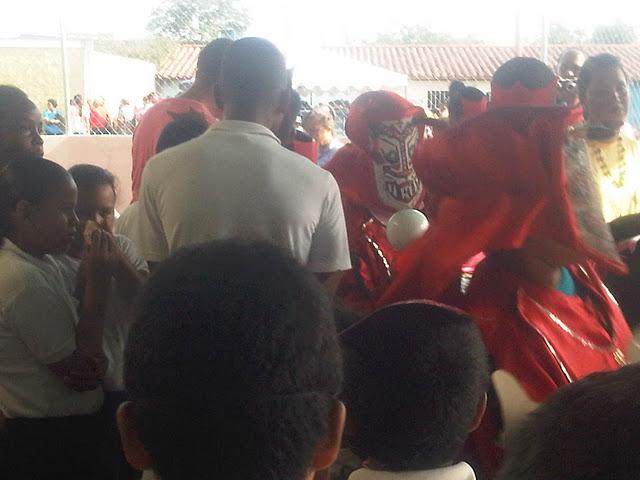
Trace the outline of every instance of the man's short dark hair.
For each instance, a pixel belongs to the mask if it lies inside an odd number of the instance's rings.
[[[289,80],[289,74],[286,68],[286,62],[283,55],[274,44],[265,39],[254,37],[248,37],[236,41],[228,49],[223,62],[220,83],[219,98],[216,99],[218,104],[224,105],[231,101],[247,111],[259,105],[272,105],[279,99],[282,92],[288,88]]]
[[[156,153],[159,153],[167,149],[178,145],[184,143],[201,135],[207,130],[208,124],[202,115],[201,118],[195,116],[191,117],[180,118],[171,122],[164,127],[158,139],[156,147]]]
[[[492,79],[492,84],[496,85],[502,88],[511,88],[518,82],[530,89],[537,89],[546,87],[550,82],[554,80],[555,75],[551,68],[544,63],[537,59],[529,57],[515,57],[506,62],[497,69]]]
[[[578,90],[580,98],[583,100],[585,99],[587,90],[592,80],[594,72],[597,70],[614,69],[620,69],[626,78],[628,78],[620,57],[607,53],[603,53],[595,56],[589,57],[584,64],[581,70],[578,80]]]
[[[230,38],[219,38],[207,44],[200,52],[198,56],[196,76],[199,81],[203,81],[209,85],[215,85],[218,81],[224,56],[228,48],[233,42]]]
[[[49,99],[48,99],[47,103],[52,105],[55,109],[56,107],[57,109],[58,103],[55,99],[51,98]]]
[[[510,439],[507,445],[505,465],[499,480],[626,480],[640,476],[640,387],[640,365],[631,365],[614,372],[595,374],[573,384],[563,387],[545,401],[541,407],[528,417]]]
[[[428,302],[411,302],[393,305],[379,310],[341,334],[345,360],[345,381],[343,396],[347,408],[352,436],[347,440],[353,452],[361,458],[375,460],[384,470],[409,471],[437,468],[455,460],[468,436],[489,383],[489,373],[487,356],[479,330],[468,315],[451,308]]]
[[[125,383],[134,403],[135,420],[140,439],[150,454],[155,472],[164,480],[215,478],[235,480],[302,480],[307,472],[318,443],[328,432],[328,422],[342,379],[341,357],[330,302],[317,280],[278,248],[264,243],[244,243],[237,241],[217,241],[207,244],[183,249],[161,264],[143,290],[125,353]]]

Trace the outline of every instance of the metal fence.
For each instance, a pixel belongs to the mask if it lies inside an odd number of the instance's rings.
[[[239,37],[252,28],[252,3],[229,0],[175,0],[153,1],[146,18],[140,19],[141,31],[134,37],[123,34],[116,23],[97,32],[86,33],[91,19],[108,12],[103,2],[86,0],[86,17],[59,14],[60,24],[53,29],[15,31],[0,22],[0,84],[14,84],[24,89],[49,118],[60,118],[65,134],[131,134],[141,116],[160,99],[178,95],[191,85],[198,54],[205,42],[221,36]],[[517,10],[499,27],[512,32],[508,39],[497,43],[491,8],[474,11],[481,28],[470,36],[434,29],[430,26],[389,24],[387,28],[365,38],[353,38],[351,22],[341,20],[334,25],[330,38],[321,38],[311,47],[305,47],[304,63],[307,67],[317,61],[321,68],[306,68],[307,76],[295,85],[308,105],[320,102],[344,106],[364,90],[375,88],[392,88],[429,110],[444,115],[449,83],[458,79],[487,92],[492,73],[504,60],[517,55],[535,56],[555,68],[560,52],[572,46],[590,54],[609,51],[621,57],[628,70],[632,100],[629,121],[640,129],[640,16],[626,19],[627,23],[605,19],[586,28],[572,26],[553,14],[530,15]],[[289,15],[286,34],[277,43],[288,54],[296,50],[314,27],[311,23],[301,25]],[[433,19],[451,17],[451,5],[429,4],[429,14]],[[569,1],[595,19],[601,6]],[[612,0],[607,8],[615,9],[635,2]],[[373,2],[361,2],[364,9],[377,9]],[[273,8],[287,8],[287,0],[280,0]]]

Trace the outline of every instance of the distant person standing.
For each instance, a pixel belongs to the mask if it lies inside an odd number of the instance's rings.
[[[324,167],[343,144],[335,136],[335,113],[331,107],[327,105],[318,105],[303,119],[303,127],[307,133],[315,139],[319,146],[318,165]]]
[[[285,58],[272,43],[260,38],[244,38],[229,46],[223,63],[217,95],[218,104],[224,106],[224,119],[211,127],[200,137],[160,153],[145,168],[140,192],[138,219],[131,233],[143,257],[150,262],[159,262],[181,247],[213,240],[235,238],[254,241],[266,241],[279,246],[331,286],[341,274],[331,275],[351,268],[343,210],[337,183],[332,175],[283,147],[274,132],[279,131],[283,117],[289,107],[290,91]]]
[[[69,117],[69,132],[73,134],[87,134],[89,131],[89,122],[90,110],[84,101],[81,95],[77,93],[70,102]]]
[[[222,115],[221,107],[216,104],[214,97],[214,89],[218,79],[223,57],[227,49],[233,42],[229,39],[221,38],[211,42],[202,49],[199,55],[194,83],[187,91],[178,97],[160,101],[149,109],[140,119],[133,138],[132,153],[132,184],[133,202],[138,199],[143,171],[147,162],[156,152],[156,145],[163,128],[169,123],[180,118],[190,117],[203,119],[210,124]]]
[[[64,134],[64,119],[62,114],[57,110],[58,102],[54,99],[49,99],[47,103],[47,109],[43,113],[43,117],[44,133],[48,135],[60,135]]]
[[[571,125],[581,124],[584,120],[584,115],[583,108],[580,102],[577,84],[579,75],[587,57],[583,52],[575,49],[568,49],[561,54],[558,64],[557,73],[560,78],[557,96],[557,103],[563,105],[570,107],[572,111],[569,121]]]
[[[98,98],[93,101],[90,113],[90,121],[91,133],[95,135],[110,134],[110,117],[105,106],[105,102],[103,98]]]
[[[118,114],[116,120],[116,133],[126,135],[132,134],[134,128],[134,124],[135,114],[133,106],[130,103],[128,99],[122,99],[119,107]]]

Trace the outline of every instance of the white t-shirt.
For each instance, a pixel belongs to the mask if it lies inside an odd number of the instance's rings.
[[[37,418],[92,414],[97,412],[102,405],[103,393],[101,388],[85,392],[76,392],[66,387],[47,367],[68,357],[76,350],[77,303],[66,290],[66,284],[59,265],[53,257],[46,255],[40,259],[25,253],[6,238],[0,250],[0,409],[6,418]]]
[[[348,480],[475,480],[476,478],[474,471],[467,463],[462,462],[455,465],[430,470],[398,472],[394,471],[382,471],[365,468],[359,469],[355,471],[350,475]]]
[[[137,214],[139,205],[138,202],[134,202],[127,207],[119,216],[115,222],[114,230],[116,234],[123,235],[128,238],[131,238],[131,231],[133,227],[137,221]]]
[[[238,121],[222,121],[215,124],[202,136],[161,153],[151,159],[144,170],[136,222],[131,231],[131,237],[147,261],[161,261],[178,248],[218,239],[236,238],[269,241],[286,249],[302,264],[314,272],[331,272],[351,269],[345,223],[338,186],[332,175],[298,155],[282,147],[274,134],[262,125]]]
[[[123,357],[124,349],[131,323],[130,314],[130,307],[115,281],[113,279],[109,295],[105,319],[103,339],[103,349],[108,362],[108,367],[103,382],[104,391],[124,391],[123,368]],[[115,234],[114,238],[117,246],[136,270],[144,274],[149,274],[147,263],[140,256],[133,242],[124,236]],[[71,293],[75,292],[77,272],[80,266],[80,260],[67,255],[55,257],[60,263],[67,287]]]

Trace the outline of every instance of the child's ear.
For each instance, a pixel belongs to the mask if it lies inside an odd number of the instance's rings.
[[[336,460],[341,447],[342,438],[346,417],[346,410],[345,405],[341,402],[336,400],[330,414],[328,421],[329,428],[326,437],[319,442],[316,448],[311,467],[312,470],[319,471],[329,468]]]
[[[487,394],[485,393],[479,403],[477,408],[476,415],[469,430],[470,433],[478,429],[482,421],[487,408]]]
[[[146,470],[150,470],[152,466],[151,458],[146,449],[139,438],[135,416],[135,403],[128,401],[119,406],[116,416],[122,445],[128,463],[134,468],[141,471]]]

